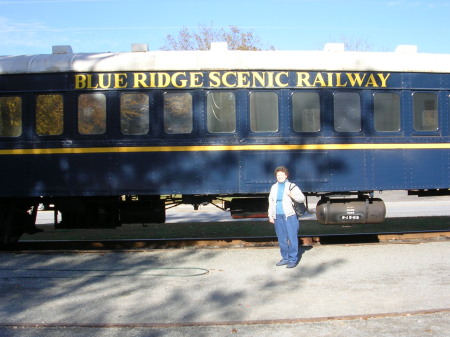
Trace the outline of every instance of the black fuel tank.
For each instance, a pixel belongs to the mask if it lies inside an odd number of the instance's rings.
[[[385,218],[386,210],[383,200],[376,198],[367,198],[339,199],[323,198],[318,203],[316,209],[316,216],[319,223],[326,225],[349,224],[370,224],[383,222]]]

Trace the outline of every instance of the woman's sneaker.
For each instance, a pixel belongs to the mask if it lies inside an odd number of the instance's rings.
[[[295,262],[288,262],[286,267],[289,268],[293,268],[298,264]]]
[[[275,264],[277,265],[275,266],[280,266],[287,265],[288,263],[288,261],[286,260],[281,260]]]

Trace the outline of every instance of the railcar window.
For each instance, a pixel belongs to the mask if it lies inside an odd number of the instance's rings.
[[[213,133],[217,133],[236,132],[236,103],[235,96],[233,92],[225,91],[217,91],[208,93],[207,98],[207,125],[208,131]]]
[[[400,130],[400,96],[396,93],[376,93],[374,96],[374,126],[376,131],[383,132],[396,132]]]
[[[22,133],[22,101],[20,97],[0,97],[0,137],[19,137]]]
[[[334,93],[334,129],[338,132],[357,132],[361,130],[361,109],[360,98],[359,94],[350,92],[346,92],[342,93]]]
[[[125,94],[121,96],[120,101],[121,125],[121,130],[122,134],[129,135],[141,135],[149,133],[149,95],[138,93],[140,94]]]
[[[62,95],[58,94],[46,94],[42,95],[38,95],[36,103],[36,130],[37,134],[41,136],[48,135],[61,135],[63,132],[63,99]]]
[[[91,135],[100,134],[104,134],[106,131],[106,98],[104,94],[81,94],[78,99],[78,130],[80,134]]]
[[[253,132],[273,132],[278,131],[278,95],[274,92],[252,92],[250,95],[250,127]]]
[[[189,93],[164,93],[164,129],[166,133],[171,134],[182,134],[191,133],[193,129],[193,122],[192,95]]]
[[[306,92],[295,92],[292,96],[293,129],[297,132],[320,132],[320,98],[318,93]]]
[[[416,131],[436,131],[438,128],[438,106],[437,95],[434,93],[414,93],[413,97],[414,107],[414,119],[413,126]]]

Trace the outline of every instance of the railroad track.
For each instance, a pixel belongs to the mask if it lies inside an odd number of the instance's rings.
[[[169,249],[196,248],[221,248],[244,247],[266,247],[277,246],[277,237],[247,237],[243,238],[221,237],[215,238],[190,238],[168,239],[148,239],[142,240],[138,239],[128,240],[96,240],[70,241],[62,240],[36,241],[28,240],[2,246],[0,250],[5,251],[49,251],[53,250],[58,251],[62,250],[67,251],[132,250]],[[450,232],[433,232],[428,233],[389,234],[377,235],[348,235],[301,238],[302,245],[306,246],[339,244],[384,244],[415,243],[435,241],[450,240]]]
[[[233,326],[232,333],[238,333],[238,326],[259,325],[290,324],[311,323],[335,321],[345,321],[360,320],[377,319],[397,317],[420,316],[437,314],[450,312],[450,308],[440,308],[436,309],[409,311],[405,311],[367,314],[358,315],[330,316],[306,318],[278,319],[241,321],[229,321],[195,322],[173,323],[109,323],[105,324],[85,323],[87,324],[80,323],[76,324],[72,323],[26,323],[16,324],[0,323],[1,327],[28,328],[57,328],[61,327],[66,328],[164,328],[202,327],[213,326]]]

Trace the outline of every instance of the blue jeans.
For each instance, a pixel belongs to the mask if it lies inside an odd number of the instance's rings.
[[[297,262],[298,258],[298,240],[299,222],[295,214],[286,218],[285,214],[277,214],[274,222],[276,234],[277,235],[282,259],[291,262]]]

